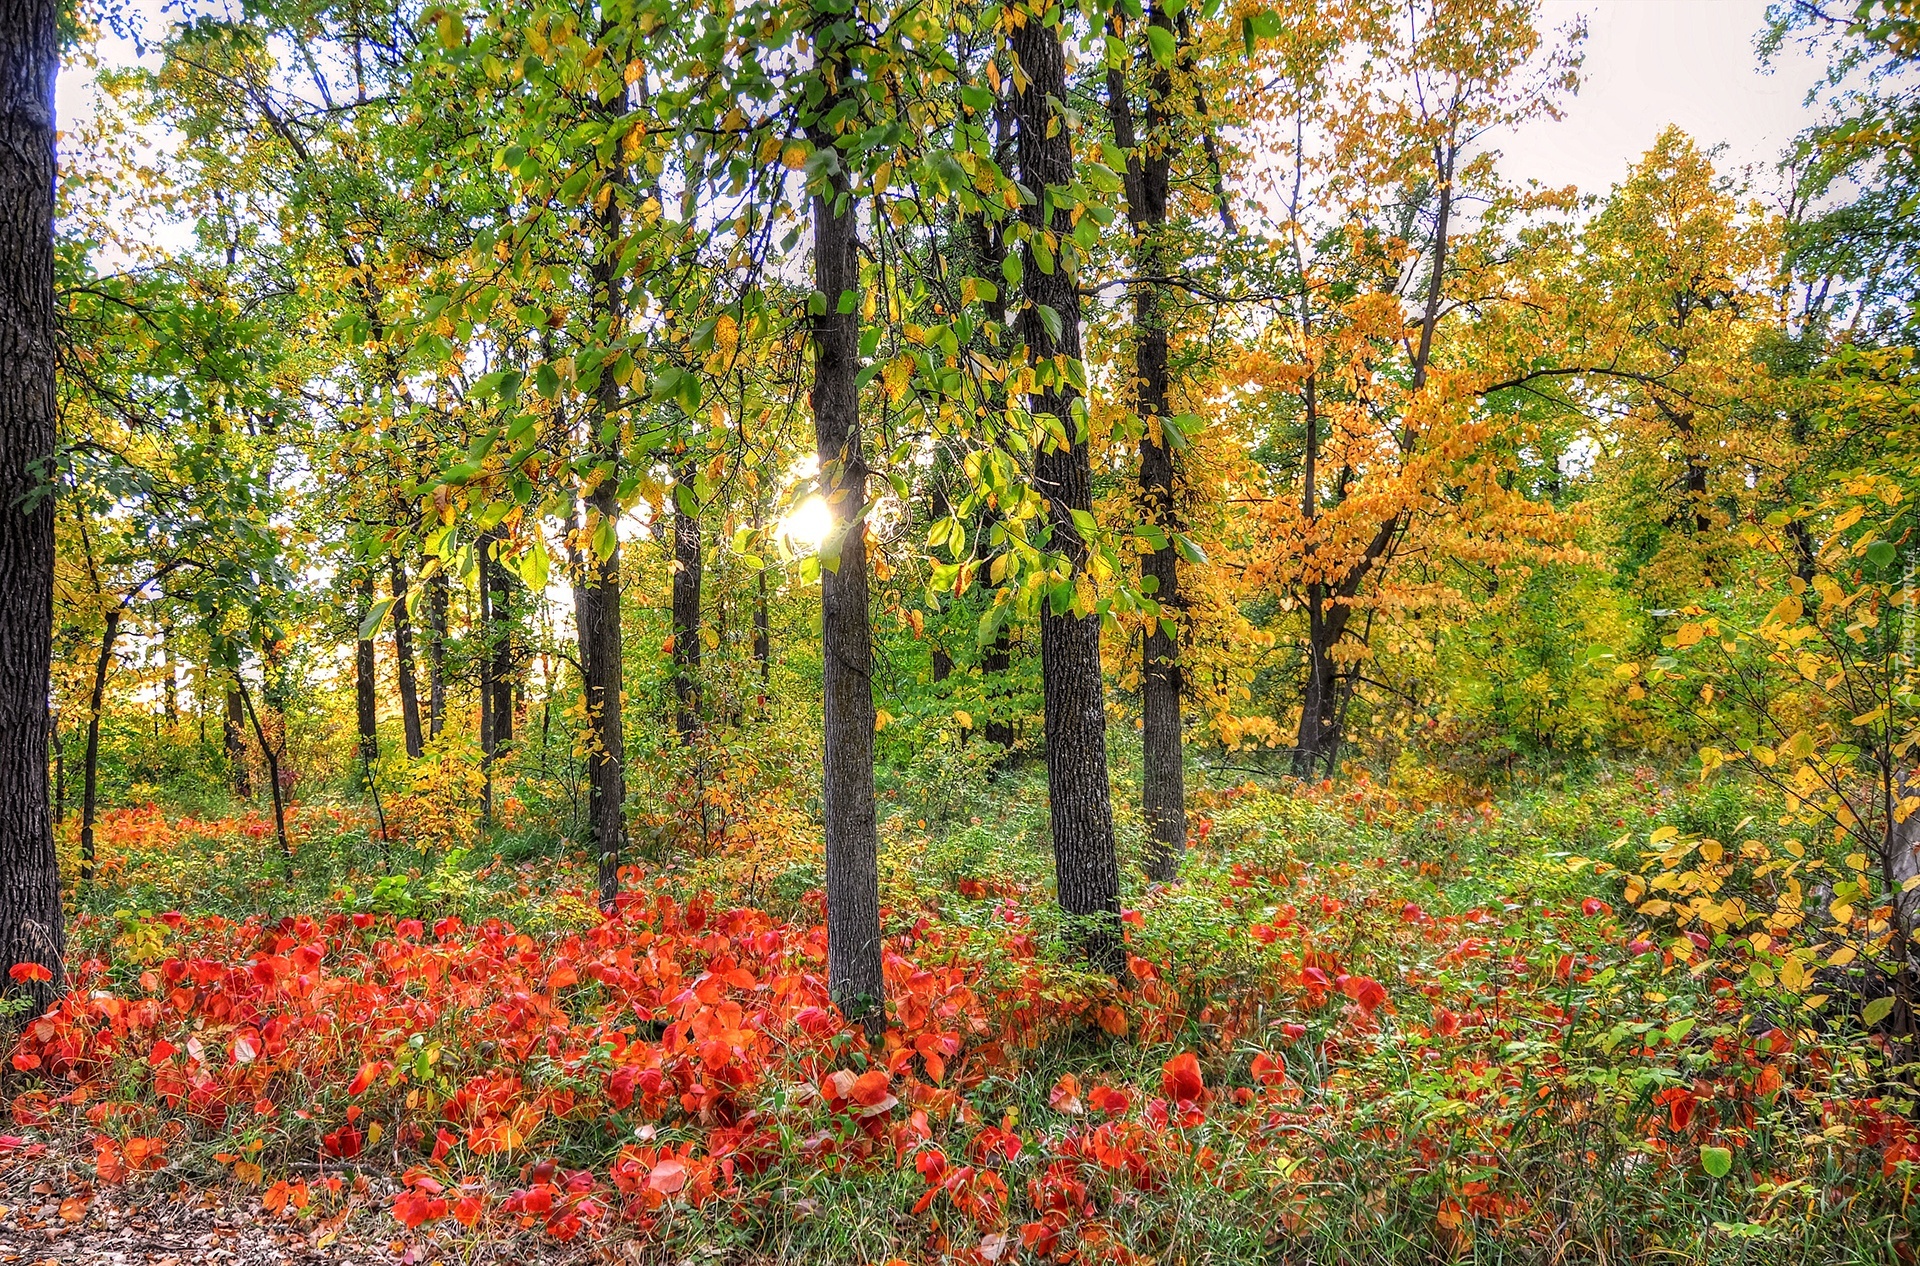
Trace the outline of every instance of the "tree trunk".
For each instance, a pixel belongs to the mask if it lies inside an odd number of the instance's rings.
[[[225,696],[225,710],[223,728],[224,749],[228,760],[233,793],[236,798],[243,801],[250,800],[252,793],[244,737],[246,723],[242,693],[237,685],[229,684]]]
[[[1177,552],[1171,536],[1179,529],[1175,504],[1173,451],[1164,430],[1169,414],[1170,379],[1165,287],[1151,283],[1134,287],[1135,372],[1139,414],[1144,426],[1140,451],[1140,502],[1143,522],[1162,531],[1165,538],[1141,559],[1141,583],[1164,612],[1147,627],[1142,643],[1143,773],[1142,810],[1153,848],[1147,871],[1152,879],[1172,881],[1186,848],[1180,671],[1173,623],[1179,607]],[[1110,115],[1117,144],[1128,156],[1124,184],[1135,243],[1136,273],[1153,278],[1166,272],[1163,243],[1173,145],[1166,102],[1172,93],[1172,76],[1148,51],[1150,70],[1145,115],[1145,145],[1136,135],[1124,68],[1110,65],[1107,76]],[[1147,6],[1148,25],[1171,33],[1173,23],[1157,4]]]
[[[763,692],[770,682],[770,628],[767,589],[766,568],[763,564],[758,574],[756,582],[757,589],[755,602],[753,656],[757,665]]]
[[[492,534],[483,534],[477,543],[478,559],[476,572],[477,640],[480,649],[477,664],[478,702],[478,738],[483,776],[481,814],[483,819],[492,820],[492,766],[496,747],[494,710],[496,695],[492,680],[493,661],[492,642],[494,627],[489,561],[493,546]]]
[[[178,697],[177,662],[172,650],[174,638],[171,623],[163,623],[160,628],[159,649],[161,664],[165,671],[163,682],[163,714],[170,728],[178,723]]]
[[[811,321],[815,360],[811,395],[822,491],[839,534],[837,558],[829,544],[822,561],[822,618],[826,880],[829,990],[843,1014],[877,1040],[886,1026],[878,900],[877,831],[873,767],[875,713],[871,675],[872,657],[864,509],[867,480],[857,394],[860,283],[855,201],[844,160],[830,168],[813,194],[815,290],[826,299]],[[828,151],[837,137],[828,117],[846,101],[847,47],[856,36],[850,22],[815,8],[815,69],[826,91],[806,129],[816,151]]]
[[[682,744],[691,743],[699,727],[701,711],[700,671],[701,665],[702,542],[701,525],[693,490],[695,464],[689,455],[675,469],[673,539],[672,622],[676,731]]]
[[[616,416],[621,392],[611,373],[603,373],[587,416],[589,454],[594,466],[594,481],[586,498],[591,511],[585,529],[589,540],[582,552],[582,573],[575,581],[575,610],[589,730],[589,825],[597,863],[598,895],[603,908],[611,910],[618,893],[618,871],[625,842],[624,807],[623,655],[621,613],[621,555],[617,530],[620,451]],[[598,215],[592,274],[595,325],[613,332],[622,329],[625,318],[619,260],[621,245],[621,201],[615,191]],[[604,114],[617,115],[622,104],[617,100],[601,107]]]
[[[446,685],[446,645],[449,633],[449,583],[443,566],[435,571],[427,580],[428,644],[427,648],[428,676],[427,737],[436,740],[444,729]]]
[[[38,1012],[64,990],[64,927],[48,802],[49,692],[55,547],[51,460],[54,453],[56,337],[52,233],[55,176],[54,83],[58,67],[58,6],[51,0],[0,0],[0,365],[0,562],[0,742],[0,992],[30,995]],[[4,970],[27,961],[47,966],[51,981],[13,983]]]
[[[251,697],[235,670],[235,678],[247,718],[251,725],[269,772],[270,796],[278,842],[281,846],[289,877],[293,875],[293,855],[286,827],[278,750],[269,742]]]
[[[493,751],[496,756],[513,739],[515,712],[514,688],[515,684],[513,635],[515,623],[509,576],[500,558],[501,541],[496,537],[486,557],[485,576],[492,589],[488,605],[491,621],[487,634],[488,661],[483,674],[492,692]]]
[[[1337,698],[1337,669],[1331,653],[1339,632],[1329,632],[1334,624],[1327,602],[1327,586],[1315,583],[1309,586],[1307,609],[1308,618],[1307,675],[1302,704],[1302,715],[1292,765],[1294,775],[1310,780],[1318,767],[1329,777],[1335,770],[1340,739],[1339,720],[1335,705]]]
[[[95,827],[97,808],[97,776],[100,733],[105,691],[123,608],[117,604],[105,614],[100,648],[90,695],[87,737],[83,756],[80,878],[82,887],[90,886],[95,872],[96,852]]]
[[[357,638],[356,649],[356,713],[359,750],[366,786],[371,788],[373,781],[373,765],[378,760],[377,723],[376,666],[374,644],[370,635]],[[371,612],[374,602],[374,584],[372,570],[370,566],[358,580],[359,610],[363,620]]]
[[[390,558],[389,569],[393,603],[392,608],[397,682],[402,711],[405,748],[409,759],[419,759],[423,753],[423,737],[416,679],[411,620],[407,608],[409,585],[403,561],[396,555]]]
[[[1031,17],[1012,33],[1011,47],[1027,80],[1014,96],[1021,181],[1038,199],[1021,210],[1031,232],[1023,248],[1023,289],[1027,304],[1019,315],[1019,328],[1039,390],[1029,398],[1033,413],[1056,418],[1071,442],[1047,441],[1033,464],[1039,492],[1048,499],[1052,548],[1066,555],[1072,567],[1068,590],[1082,577],[1088,548],[1072,518],[1072,511],[1092,512],[1091,475],[1087,438],[1074,419],[1075,389],[1054,360],[1080,361],[1080,312],[1070,220],[1073,161],[1071,125],[1062,113],[1067,96],[1063,47],[1057,29]],[[1051,829],[1059,904],[1079,924],[1075,932],[1090,963],[1117,976],[1125,975],[1125,951],[1121,934],[1117,860],[1108,781],[1099,615],[1074,613],[1071,592],[1048,597],[1041,615],[1042,668]],[[1052,257],[1044,269],[1033,247],[1043,230],[1052,241]],[[1050,333],[1041,308],[1057,316],[1058,336]]]

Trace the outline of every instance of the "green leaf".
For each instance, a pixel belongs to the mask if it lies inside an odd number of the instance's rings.
[[[1893,996],[1885,996],[1868,1002],[1862,1012],[1862,1022],[1869,1027],[1876,1026],[1885,1020],[1892,1011],[1895,1001]]]
[[[358,636],[361,641],[370,640],[377,633],[394,602],[394,598],[388,597],[377,600],[359,627]]]
[[[1707,1174],[1716,1179],[1725,1177],[1731,1171],[1733,1156],[1729,1149],[1715,1146],[1703,1146],[1700,1151],[1701,1163]]]
[[[1170,29],[1156,25],[1150,25],[1145,29],[1152,56],[1162,67],[1173,67],[1177,46],[1174,34]]]
[[[1867,560],[1877,567],[1886,567],[1894,561],[1897,552],[1895,546],[1891,542],[1882,540],[1875,542],[1869,546],[1866,552]]]

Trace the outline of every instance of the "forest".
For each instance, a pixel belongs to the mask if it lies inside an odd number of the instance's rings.
[[[1561,119],[1586,76],[1587,21],[1544,0],[0,0],[0,1106],[0,1261],[59,1263],[739,1263],[926,1264],[1915,1263],[1920,1252],[1920,5],[1913,0],[1776,0],[1743,45],[1756,67],[1815,66],[1800,134],[1757,165],[1677,126],[1651,127],[1600,188],[1554,187],[1511,170],[1513,138]]]

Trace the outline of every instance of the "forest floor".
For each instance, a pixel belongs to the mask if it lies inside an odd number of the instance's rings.
[[[103,823],[100,881],[76,903],[68,1001],[30,1025],[10,1072],[13,1132],[0,1138],[0,1263],[892,1262],[1913,1261],[1915,1157],[1904,1083],[1879,1071],[1891,1046],[1845,1010],[1786,990],[1754,942],[1635,913],[1624,899],[1645,868],[1677,870],[1675,842],[1763,835],[1739,789],[1680,794],[1641,769],[1583,783],[1473,804],[1417,804],[1378,788],[1228,788],[1196,795],[1195,842],[1178,884],[1127,890],[1132,979],[1121,986],[1075,969],[1050,899],[1043,819],[1031,788],[934,806],[893,789],[882,835],[890,1033],[878,1047],[842,1028],[824,999],[817,852],[802,840],[740,837],[706,854],[631,870],[618,917],[601,919],[574,848],[501,833],[454,853],[371,842],[358,810],[314,807],[297,814],[292,877],[258,815],[199,819],[148,807],[117,811]],[[1767,879],[1729,864],[1715,891],[1760,890]]]

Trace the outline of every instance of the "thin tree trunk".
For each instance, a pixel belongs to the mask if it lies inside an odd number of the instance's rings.
[[[514,631],[514,613],[508,573],[500,558],[502,542],[496,538],[488,555],[486,572],[492,591],[489,607],[491,622],[488,634],[489,663],[484,673],[492,689],[493,750],[496,755],[513,739],[515,714]]]
[[[177,662],[172,650],[174,638],[172,624],[163,622],[160,629],[159,648],[162,667],[166,670],[163,682],[163,714],[169,726],[177,725],[179,715],[178,704]]]
[[[1147,627],[1142,643],[1143,763],[1142,809],[1153,850],[1147,869],[1151,879],[1173,880],[1186,847],[1181,706],[1181,677],[1173,624],[1179,605],[1177,551],[1171,536],[1179,529],[1175,502],[1173,451],[1165,433],[1169,411],[1170,377],[1165,288],[1156,284],[1134,287],[1135,372],[1139,414],[1144,424],[1140,450],[1140,500],[1143,520],[1163,533],[1164,539],[1141,559],[1142,584],[1164,612]],[[1129,220],[1135,236],[1136,272],[1149,277],[1166,273],[1163,245],[1173,144],[1166,105],[1172,91],[1172,74],[1149,54],[1150,70],[1145,115],[1145,145],[1136,134],[1124,67],[1110,65],[1107,76],[1110,116],[1117,144],[1127,155],[1125,186]],[[1148,27],[1171,32],[1173,24],[1159,4],[1147,6]]]
[[[117,604],[105,614],[101,642],[90,695],[87,737],[83,756],[81,838],[81,886],[91,886],[95,870],[96,856],[95,824],[97,809],[97,778],[100,732],[106,686],[123,609]]]
[[[1108,781],[1099,615],[1074,612],[1071,588],[1083,576],[1088,549],[1071,514],[1093,510],[1088,439],[1074,419],[1075,390],[1054,359],[1080,361],[1080,300],[1075,277],[1076,249],[1071,242],[1072,128],[1063,113],[1067,97],[1064,54],[1058,29],[1031,17],[1012,33],[1011,47],[1027,80],[1014,96],[1021,181],[1037,198],[1021,210],[1031,232],[1023,247],[1023,288],[1026,301],[1018,325],[1039,388],[1030,398],[1032,413],[1056,419],[1071,441],[1063,446],[1049,439],[1034,461],[1036,484],[1048,501],[1052,548],[1065,554],[1073,567],[1067,594],[1048,597],[1041,615],[1042,668],[1050,814],[1058,896],[1062,909],[1077,921],[1076,935],[1090,963],[1117,976],[1126,975],[1125,950],[1121,935],[1117,860]],[[1054,247],[1045,267],[1033,240],[1044,231]],[[1058,335],[1049,330],[1042,308],[1057,317]]]
[[[837,556],[822,560],[822,614],[825,844],[829,991],[843,1014],[877,1040],[886,1026],[879,916],[876,807],[873,774],[874,708],[868,571],[864,515],[868,472],[863,450],[857,390],[860,286],[856,205],[844,160],[831,168],[813,194],[815,290],[825,296],[824,310],[813,316],[814,374],[811,395],[822,491],[839,533]],[[829,116],[848,99],[845,77],[851,74],[846,47],[856,32],[831,10],[815,8],[815,69],[826,90],[806,130],[817,151],[829,150],[837,137]]]
[[[1308,585],[1308,674],[1292,765],[1295,775],[1310,779],[1317,765],[1329,778],[1336,769],[1350,689],[1344,689],[1333,653],[1345,632],[1358,593],[1371,573],[1390,559],[1390,551],[1407,520],[1397,514],[1380,524],[1364,551],[1335,582],[1316,580]],[[1426,385],[1442,302],[1452,208],[1452,173],[1459,154],[1451,137],[1435,142],[1436,179],[1439,189],[1432,262],[1417,346],[1413,351],[1409,389],[1416,396]],[[1317,431],[1313,418],[1313,397],[1309,393],[1309,448],[1303,504],[1310,525],[1316,477],[1313,462]],[[1415,440],[1410,431],[1402,435],[1402,452],[1411,452]]]
[[[402,712],[405,747],[409,759],[420,759],[424,750],[421,718],[416,679],[411,619],[407,609],[409,585],[404,563],[396,554],[390,558],[389,567],[393,606],[396,673]]]
[[[673,533],[672,622],[676,733],[683,744],[691,743],[699,728],[701,712],[700,676],[702,653],[701,615],[703,572],[701,525],[693,490],[695,467],[692,457],[685,457],[675,470]]]
[[[359,749],[366,787],[373,785],[373,765],[378,760],[377,724],[376,666],[374,644],[370,635],[357,638],[356,649],[356,713]],[[370,566],[358,580],[361,619],[371,613],[374,601],[374,582]]]
[[[51,0],[0,0],[0,366],[0,573],[6,580],[0,587],[0,992],[31,996],[36,1014],[64,990],[64,926],[48,802],[49,692],[55,547],[51,464],[54,451],[56,337],[52,234],[55,172],[54,83],[58,68],[58,6]],[[6,973],[12,964],[44,964],[53,976],[46,982],[13,982]]]
[[[770,683],[770,627],[768,603],[766,569],[764,564],[757,575],[754,620],[753,656],[757,665],[763,692]]]
[[[241,801],[251,800],[252,790],[244,739],[245,721],[243,695],[238,685],[230,684],[225,693],[225,708],[223,724],[223,738],[234,796]]]
[[[449,585],[444,567],[435,570],[427,582],[428,644],[427,648],[428,676],[427,737],[436,740],[443,732],[446,710],[446,646],[449,633]]]
[[[481,812],[483,819],[490,820],[492,816],[493,788],[493,761],[496,749],[495,691],[492,679],[493,665],[492,641],[494,634],[490,572],[490,558],[493,547],[493,535],[484,533],[478,541],[478,560],[476,572],[477,640],[480,650],[477,663],[478,697],[478,737],[483,775]]]
[[[281,846],[290,879],[293,872],[293,855],[286,827],[280,775],[279,754],[275,747],[269,743],[250,694],[235,669],[235,678],[245,711],[268,768],[271,799],[277,838]]]
[[[55,789],[52,809],[53,823],[57,826],[63,823],[66,803],[66,769],[64,755],[64,739],[55,725],[52,736]]]

